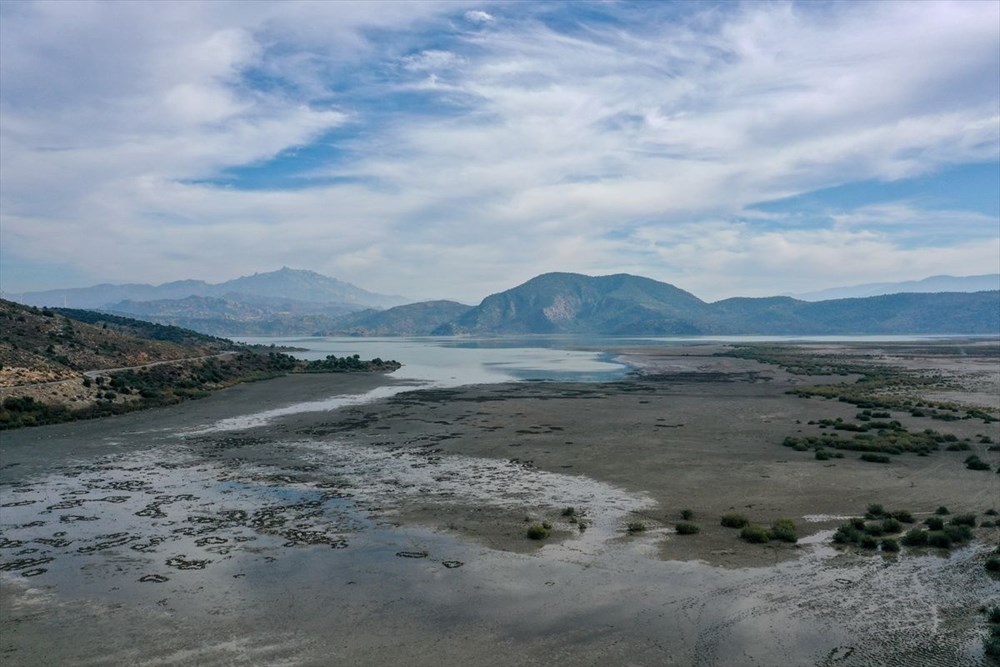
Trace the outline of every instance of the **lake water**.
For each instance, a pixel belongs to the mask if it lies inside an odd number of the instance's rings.
[[[628,373],[629,367],[616,359],[615,353],[606,351],[618,348],[681,346],[733,343],[841,342],[866,343],[896,343],[945,339],[941,336],[831,336],[627,337],[577,335],[539,336],[515,337],[371,337],[247,337],[238,339],[247,343],[305,348],[292,354],[300,359],[317,360],[333,354],[339,357],[357,354],[363,359],[395,359],[404,367],[392,374],[394,378],[439,386],[452,386],[514,381],[538,381],[551,380],[595,382],[619,379]]]

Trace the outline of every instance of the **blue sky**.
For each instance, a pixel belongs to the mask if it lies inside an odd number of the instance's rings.
[[[507,3],[447,2],[116,3],[8,1],[0,4],[0,288],[8,292],[112,282],[160,282],[185,278],[219,281],[285,265],[317,271],[381,292],[473,302],[543,272],[636,273],[675,284],[706,299],[810,291],[838,285],[1000,272],[1000,2]]]

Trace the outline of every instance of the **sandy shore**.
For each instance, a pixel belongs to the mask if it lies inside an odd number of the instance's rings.
[[[929,456],[900,455],[889,466],[861,462],[853,452],[829,462],[780,446],[784,436],[820,433],[809,421],[854,417],[857,407],[834,400],[791,397],[789,389],[843,378],[803,377],[754,361],[715,356],[716,347],[615,350],[641,373],[616,383],[519,383],[416,390],[383,376],[297,376],[235,387],[196,402],[113,418],[4,433],[0,453],[0,652],[6,664],[204,664],[499,665],[514,664],[759,665],[978,664],[981,658],[979,605],[1000,602],[1000,586],[981,566],[998,529],[978,529],[976,543],[950,552],[919,551],[887,556],[838,551],[829,546],[830,529],[874,503],[924,516],[945,504],[955,513],[1000,509],[1000,475],[967,470],[961,461],[972,452],[996,466],[1000,459],[977,435],[1000,441],[999,424],[972,420],[943,422],[893,413],[910,430],[932,428],[972,440],[969,451],[938,451]],[[909,358],[966,379],[951,391],[991,408],[992,359],[925,356]],[[799,528],[800,544],[747,544],[717,519],[734,510],[761,524],[789,517]],[[691,510],[701,533],[683,537],[673,531],[683,509]],[[553,527],[547,541],[527,540],[526,526],[545,521]],[[893,350],[838,349],[838,353],[891,359]],[[629,522],[642,522],[648,530],[629,535]],[[366,403],[359,398],[372,390],[383,397]]]

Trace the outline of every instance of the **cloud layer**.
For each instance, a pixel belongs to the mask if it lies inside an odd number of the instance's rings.
[[[633,272],[674,283],[705,298],[804,291],[836,285],[1000,270],[1000,233],[992,196],[928,204],[919,193],[851,207],[832,198],[806,211],[761,208],[761,203],[855,183],[947,178],[956,165],[994,165],[1000,153],[1000,9],[998,3],[751,3],[746,5],[378,3],[11,3],[0,5],[0,205],[4,290],[36,287],[39,266],[55,267],[46,288],[77,279],[154,282],[189,277],[218,280],[286,265],[317,270],[378,291],[473,301],[544,271]]]

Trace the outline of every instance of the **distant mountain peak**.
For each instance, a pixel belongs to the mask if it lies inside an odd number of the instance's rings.
[[[39,306],[68,306],[78,308],[100,309],[126,301],[143,302],[182,299],[193,296],[202,297],[220,297],[235,293],[256,297],[292,299],[305,302],[354,305],[355,310],[371,307],[384,308],[411,302],[403,297],[370,292],[352,284],[311,271],[283,266],[280,270],[243,276],[232,280],[213,284],[198,280],[179,280],[158,285],[140,284],[113,285],[107,283],[85,288],[76,288],[21,294],[17,300],[27,304]]]
[[[875,283],[830,288],[806,293],[787,295],[805,301],[820,301],[847,298],[860,298],[890,294],[907,293],[970,292],[1000,290],[1000,273],[965,276],[937,275],[917,280]]]

